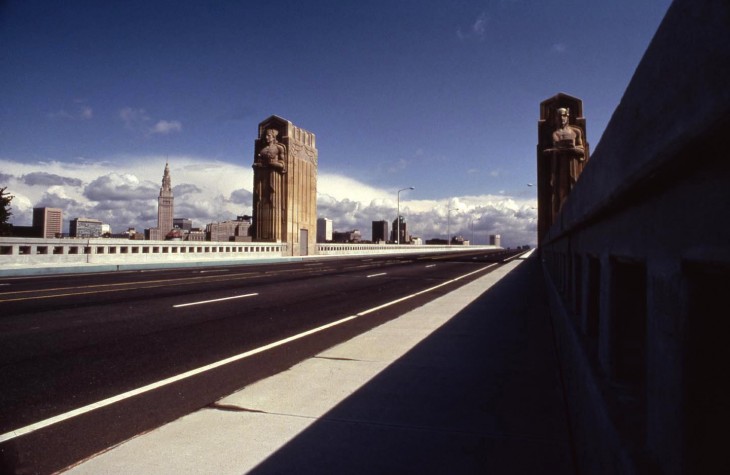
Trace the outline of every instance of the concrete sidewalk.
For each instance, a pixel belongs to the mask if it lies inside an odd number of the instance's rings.
[[[574,473],[561,384],[539,261],[535,257],[517,260],[403,316],[326,351],[279,374],[245,388],[204,409],[128,441],[67,471],[71,474],[131,474],[352,473],[495,473],[499,474]]]

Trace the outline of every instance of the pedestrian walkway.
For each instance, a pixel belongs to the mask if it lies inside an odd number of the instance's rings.
[[[243,474],[295,474],[409,473],[428,474],[493,473],[497,474],[574,473],[563,396],[540,265],[535,257],[514,261],[446,295],[351,340],[334,347],[279,374],[245,388],[208,407],[128,441],[67,471],[71,474]]]

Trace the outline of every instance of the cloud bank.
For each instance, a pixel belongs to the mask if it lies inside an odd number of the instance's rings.
[[[199,157],[117,156],[102,160],[89,160],[70,163],[53,161],[30,164],[0,158],[1,183],[15,197],[12,202],[12,223],[19,225],[30,225],[32,221],[32,208],[42,206],[62,208],[64,215],[64,230],[68,229],[68,221],[77,217],[95,218],[111,225],[113,232],[121,232],[132,226],[139,230],[156,226],[157,203],[165,162],[169,160],[174,198],[175,216],[189,218],[195,227],[204,227],[207,223],[235,218],[239,215],[252,214],[252,195],[253,173],[250,167]],[[478,244],[486,244],[490,234],[501,234],[503,246],[535,245],[536,240],[536,212],[534,199],[501,195],[465,196],[432,200],[418,199],[418,190],[408,190],[400,194],[400,213],[404,216],[409,234],[426,239],[460,235]],[[334,229],[340,231],[359,229],[364,239],[370,239],[373,221],[387,220],[390,227],[397,214],[397,190],[375,187],[345,176],[320,172],[318,179],[318,216],[332,219]]]

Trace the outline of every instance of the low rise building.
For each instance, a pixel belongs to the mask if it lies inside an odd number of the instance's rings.
[[[104,232],[103,227],[103,223],[99,220],[88,218],[73,218],[69,224],[69,236],[76,238],[98,238],[102,236]]]

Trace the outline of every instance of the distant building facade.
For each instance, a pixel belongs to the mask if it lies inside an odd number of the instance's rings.
[[[187,241],[206,241],[206,233],[203,229],[197,228],[192,228],[187,234],[186,232],[184,239]]]
[[[495,235],[489,235],[489,244],[494,246],[501,247],[501,235],[497,234],[493,234]]]
[[[192,220],[191,220],[187,218],[174,218],[173,221],[173,227],[178,228],[184,231],[189,232],[192,230]]]
[[[174,198],[171,185],[171,179],[168,162],[166,163],[163,175],[162,185],[160,191],[158,199],[158,227],[162,233],[166,233],[173,229],[174,203]]]
[[[77,238],[96,238],[101,237],[104,232],[102,222],[98,220],[89,218],[75,218],[69,222],[69,236]]]
[[[163,175],[162,184],[158,198],[158,223],[156,228],[151,228],[145,231],[146,238],[152,240],[163,240],[173,228],[174,204],[174,198],[172,190],[170,173],[169,168],[169,163],[166,163]]]
[[[33,227],[35,236],[45,238],[53,238],[62,234],[62,224],[63,214],[61,209],[55,208],[49,208],[44,207],[40,208],[33,208]]]
[[[251,241],[252,239],[248,232],[251,226],[251,222],[249,216],[239,216],[235,221],[231,220],[207,224],[205,233],[207,241],[213,241],[222,242],[235,241]]]
[[[357,229],[353,229],[355,230],[341,232],[336,230],[333,234],[333,242],[340,243],[352,243],[361,242],[361,232]]]
[[[403,216],[399,216],[396,220],[393,221],[393,227],[391,233],[391,241],[398,243],[408,243],[409,241],[407,238],[407,226]]]
[[[126,231],[118,233],[113,233],[109,236],[112,238],[122,239],[139,240],[145,240],[145,235],[136,231],[136,228],[130,226]]]
[[[379,221],[372,221],[372,243],[385,242],[388,240],[388,221],[384,220]]]
[[[331,242],[333,239],[333,223],[331,219],[325,218],[319,218],[317,221],[317,243],[322,243]]]

